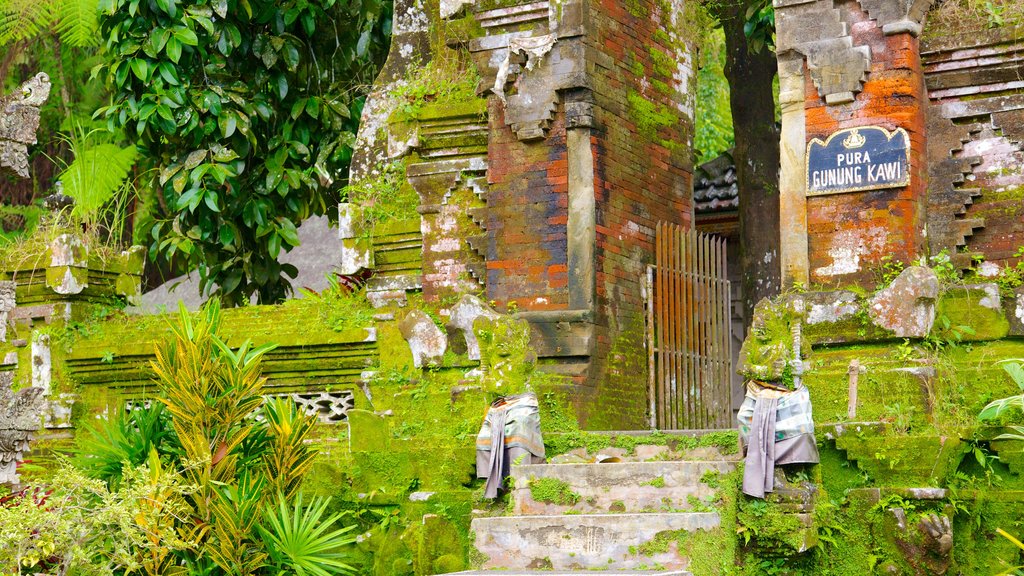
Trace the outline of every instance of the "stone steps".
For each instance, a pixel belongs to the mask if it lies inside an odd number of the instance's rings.
[[[512,469],[514,513],[521,516],[540,515],[672,512],[706,510],[706,506],[713,504],[716,490],[701,480],[707,476],[728,473],[735,469],[735,463],[726,461],[658,461],[590,464],[551,464],[516,466]],[[563,485],[562,501],[549,495],[551,486]],[[540,480],[537,491],[530,488]],[[576,502],[565,502],[565,495]]]
[[[675,512],[670,513],[596,514],[574,514],[477,518],[472,521],[472,529],[476,535],[475,548],[487,558],[482,569],[605,570],[641,570],[656,567],[662,570],[678,570],[687,568],[690,560],[680,554],[671,538],[651,546],[657,535],[668,532],[711,530],[721,525],[718,512]]]
[[[595,576],[595,570],[574,571],[530,570],[506,570],[490,570],[466,571],[448,574],[448,576],[578,576]],[[676,570],[654,571],[647,570],[625,571],[613,570],[596,572],[601,576],[693,576],[691,572],[684,570]]]

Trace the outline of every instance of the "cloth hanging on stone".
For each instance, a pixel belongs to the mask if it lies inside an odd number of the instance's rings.
[[[540,428],[539,406],[536,397],[530,393],[498,399],[489,408],[476,440],[477,458],[477,477],[487,479],[484,496],[488,498],[496,498],[505,478],[509,476],[511,464],[520,459],[526,464],[543,463],[545,456],[544,446]]]
[[[747,383],[747,393],[737,415],[740,433],[747,448],[744,472],[743,492],[751,496],[763,498],[764,494],[773,490],[775,465],[807,463],[818,463],[819,457],[815,439],[810,398],[807,389],[802,386],[793,391],[783,390],[752,381]]]

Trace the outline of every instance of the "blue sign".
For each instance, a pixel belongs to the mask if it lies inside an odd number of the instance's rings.
[[[806,189],[809,196],[900,187],[910,184],[909,163],[909,136],[902,127],[891,133],[882,127],[871,126],[840,130],[830,135],[825,141],[815,138],[808,145],[806,160]]]

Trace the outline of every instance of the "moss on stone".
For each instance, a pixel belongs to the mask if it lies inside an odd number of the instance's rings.
[[[945,291],[939,298],[936,309],[937,320],[933,329],[933,337],[943,340],[960,342],[965,341],[997,340],[1007,336],[1010,327],[1009,322],[1003,312],[998,288],[993,285],[995,293],[991,294],[981,287],[960,287]],[[995,308],[982,305],[982,301],[994,304]]]
[[[566,482],[555,478],[543,477],[545,478],[531,478],[529,485],[531,496],[535,501],[565,506],[572,506],[578,503],[580,499],[580,495],[572,490],[571,486]]]

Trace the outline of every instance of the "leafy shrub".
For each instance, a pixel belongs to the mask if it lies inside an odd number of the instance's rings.
[[[333,181],[346,175],[361,106],[358,87],[373,78],[387,46],[391,4],[382,0],[102,0],[100,26],[106,39],[104,63],[96,69],[112,93],[112,104],[96,112],[108,121],[109,128],[138,135],[140,152],[157,170],[156,187],[167,212],[152,225],[151,255],[179,256],[199,269],[201,286],[230,304],[241,304],[257,293],[261,302],[279,301],[289,293],[295,267],[278,262],[279,254],[299,244],[296,226],[311,214],[322,214],[335,199],[330,192]]]

